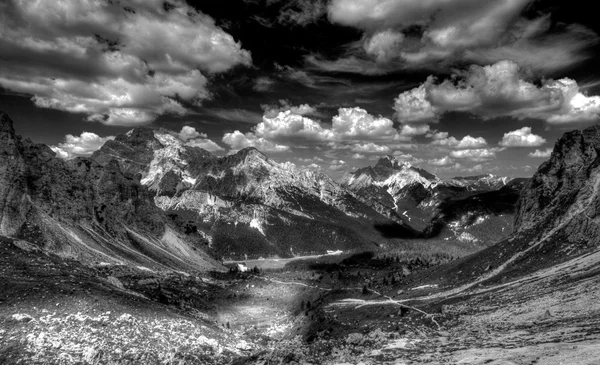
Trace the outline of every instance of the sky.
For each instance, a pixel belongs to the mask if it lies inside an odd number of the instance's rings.
[[[49,146],[64,159],[90,155],[106,141],[137,126],[147,125],[172,129],[186,143],[224,156],[246,147],[255,147],[275,160],[325,172],[335,178],[390,155],[444,177],[490,173],[506,176],[531,176],[564,132],[596,124],[600,119],[600,75],[596,66],[600,50],[600,33],[595,14],[574,2],[534,0],[133,0],[53,1],[5,0],[0,2],[0,107],[12,117],[17,133]]]

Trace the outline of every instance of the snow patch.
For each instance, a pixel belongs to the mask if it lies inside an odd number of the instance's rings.
[[[250,227],[257,229],[262,235],[266,237],[266,235],[262,226],[261,221],[257,218],[253,218],[250,222]]]

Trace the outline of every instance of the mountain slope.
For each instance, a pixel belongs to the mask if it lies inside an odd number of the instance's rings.
[[[110,160],[103,166],[88,158],[79,158],[66,162],[58,158],[48,146],[25,140],[15,134],[12,121],[5,113],[0,112],[0,235],[26,240],[65,257],[72,257],[88,263],[104,262],[139,265],[157,269],[204,270],[222,267],[205,252],[202,242],[180,232],[154,203],[146,188],[136,179],[122,172],[117,161]]]
[[[140,176],[142,184],[155,194],[154,200],[180,227],[207,240],[217,255],[232,258],[272,255],[288,256],[305,253],[322,253],[328,250],[339,249],[346,250],[361,247],[374,247],[383,238],[376,228],[380,224],[391,225],[406,238],[416,235],[416,231],[390,219],[395,213],[383,214],[359,200],[324,174],[296,167],[292,164],[275,162],[254,148],[247,148],[225,157],[217,157],[202,149],[186,145],[175,133],[162,129],[137,128],[108,142],[91,157],[102,165],[115,158],[128,173]]]

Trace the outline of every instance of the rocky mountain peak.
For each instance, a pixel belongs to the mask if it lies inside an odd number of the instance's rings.
[[[236,166],[241,164],[246,165],[257,163],[267,162],[269,160],[268,157],[254,147],[247,147],[240,150],[233,154],[224,157],[224,162],[226,166]]]
[[[411,164],[405,161],[399,160],[392,156],[388,155],[379,159],[376,165],[375,164],[375,169],[388,169],[399,170],[411,168],[412,166]]]
[[[567,225],[569,240],[579,237],[582,241],[599,235],[600,229],[596,224],[591,224],[600,212],[600,202],[599,198],[600,184],[600,126],[594,126],[581,131],[574,131],[565,133],[555,146],[550,159],[542,164],[524,189],[519,205],[515,225],[517,230],[524,230],[534,228],[539,231],[555,231],[559,226]]]
[[[162,147],[159,141],[155,137],[155,133],[154,128],[142,126],[144,127],[137,127],[131,130],[126,133],[118,135],[112,142],[117,143],[123,144],[133,148],[139,147],[140,148],[144,148],[157,149]]]
[[[15,146],[16,140],[15,131],[13,126],[13,122],[9,116],[5,112],[0,111],[0,150],[2,153],[11,155],[15,153]]]
[[[0,133],[10,133],[14,135],[13,121],[11,119],[5,112],[1,111],[0,112]]]

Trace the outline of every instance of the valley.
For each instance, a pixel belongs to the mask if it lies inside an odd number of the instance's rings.
[[[2,282],[0,363],[12,363],[19,359],[31,364],[118,363],[172,364],[187,363],[220,364],[278,364],[282,362],[305,364],[428,364],[451,363],[476,364],[559,364],[571,361],[581,364],[593,364],[600,355],[600,307],[597,294],[599,251],[579,257],[556,267],[500,284],[483,284],[457,290],[447,286],[427,269],[414,266],[414,272],[392,284],[383,282],[404,265],[384,265],[365,257],[347,257],[325,266],[315,262],[312,270],[294,269],[256,274],[204,274],[162,273],[125,267],[104,266],[92,269],[32,249],[28,252],[4,241],[2,256],[2,276],[11,280]],[[117,279],[124,287],[116,286],[110,277]]]

